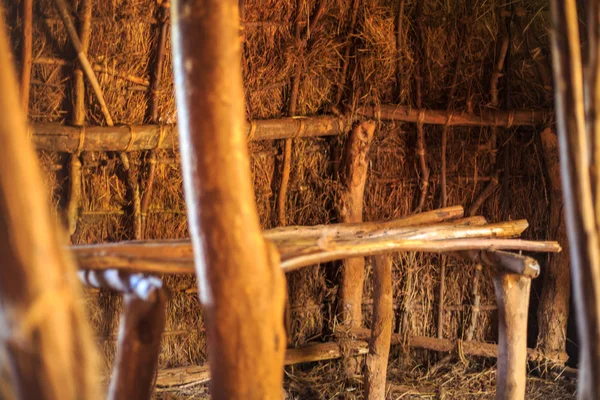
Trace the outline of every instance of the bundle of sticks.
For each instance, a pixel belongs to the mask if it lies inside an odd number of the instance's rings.
[[[478,251],[495,251],[510,250],[540,252],[558,252],[562,249],[557,242],[516,240],[528,226],[527,220],[520,220],[488,224],[484,217],[479,216],[464,218],[463,206],[454,206],[382,222],[374,222],[309,226],[290,226],[263,231],[263,236],[274,243],[279,250],[282,269],[287,272],[310,265],[357,256],[369,256],[388,253],[416,251],[438,253],[448,253],[459,257],[476,258]],[[70,246],[81,269],[93,270],[114,269],[140,273],[167,274],[194,274],[192,245],[189,240],[157,240],[153,241],[133,241],[104,244]]]

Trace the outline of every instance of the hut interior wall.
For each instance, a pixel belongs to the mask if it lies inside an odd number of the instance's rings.
[[[398,25],[398,1],[380,0],[359,3],[356,26],[351,28],[352,1],[323,0],[324,13],[320,24],[312,29],[305,44],[294,40],[294,28],[297,17],[305,27],[307,19],[321,4],[318,0],[246,0],[244,5],[243,44],[243,67],[248,119],[285,117],[295,65],[302,65],[297,115],[315,115],[363,104],[415,104],[416,58],[422,62],[422,101],[425,108],[446,109],[458,53],[464,54],[452,107],[456,111],[487,109],[490,102],[489,89],[498,38],[502,1],[425,2],[420,29],[414,21],[417,0],[405,0],[402,23]],[[121,2],[93,1],[92,32],[89,53],[114,121],[123,125],[148,122],[149,84],[158,31],[155,19],[160,5],[154,0],[130,0]],[[481,212],[490,221],[526,218],[530,223],[525,238],[548,239],[548,196],[539,136],[532,128],[511,128],[500,131],[498,157],[501,162],[501,185],[486,202]],[[419,195],[419,168],[414,124],[378,123],[370,155],[370,166],[365,194],[365,221],[387,219],[410,214]],[[35,1],[33,28],[33,62],[29,119],[35,122],[70,122],[74,54],[52,0]],[[118,155],[103,153],[82,153],[83,194],[77,229],[71,240],[75,244],[133,240],[132,206]],[[335,222],[338,189],[337,168],[344,138],[294,139],[286,218],[289,224],[317,224]],[[514,13],[507,73],[501,78],[500,95],[509,92],[511,107],[524,109],[548,107],[553,105],[546,73],[549,69],[547,34],[549,23],[545,2],[535,0],[513,6],[524,10],[521,17]],[[435,256],[411,253],[393,256],[395,330],[404,335],[436,336],[440,260]],[[164,368],[205,363],[206,354],[201,310],[193,277],[168,277],[165,282],[171,291],[159,367]],[[325,338],[332,333],[337,265],[321,265],[288,275],[292,320],[291,342],[296,345]],[[496,172],[490,142],[490,128],[452,128],[448,140],[448,204],[469,206]],[[159,150],[155,181],[147,218],[146,239],[188,237],[178,151]],[[263,229],[275,226],[279,175],[284,143],[271,141],[249,143],[256,200]],[[443,332],[445,338],[463,338],[469,323],[473,265],[451,262],[446,266],[446,307]],[[114,356],[121,303],[119,297],[103,291],[87,290],[88,309],[108,369]],[[68,190],[68,157],[63,153],[39,152],[51,201],[58,217],[64,219]],[[441,126],[425,126],[427,156],[432,178],[424,210],[439,207],[440,201]],[[176,119],[169,41],[163,78],[158,94],[159,122],[174,123]],[[477,340],[495,340],[495,311],[483,309],[473,337]],[[3,1],[10,19],[19,22],[11,27],[14,49],[20,49],[20,2]],[[87,125],[102,125],[106,122],[90,89],[86,89]],[[143,192],[147,178],[147,153],[133,153],[129,156]],[[482,306],[495,304],[491,279],[485,271],[481,286]],[[367,327],[370,319],[371,271],[368,259],[364,312]],[[342,76],[346,47],[350,45],[347,74]],[[345,83],[341,103],[335,104],[341,81]],[[423,49],[422,57],[415,57],[419,41]],[[463,27],[473,25],[468,34]]]

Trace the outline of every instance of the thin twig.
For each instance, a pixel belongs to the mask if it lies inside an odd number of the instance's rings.
[[[401,56],[402,46],[403,22],[404,16],[405,0],[400,0],[399,4],[397,20],[396,33],[396,55],[397,59],[396,72],[396,83],[397,95],[396,95],[398,103],[402,102],[401,101],[401,93],[402,67]]]
[[[353,41],[349,40],[345,47],[344,56],[342,62],[342,67],[340,75],[340,80],[338,83],[336,91],[336,97],[333,104],[337,106],[339,105],[342,99],[344,92],[345,85],[347,81],[348,77],[347,78],[350,61],[350,57],[353,46]],[[356,22],[358,13],[358,9],[360,4],[360,0],[353,0],[351,20],[349,30],[349,36],[351,39],[355,32]]]
[[[161,22],[159,29],[156,58],[151,85],[150,96],[150,122],[154,123],[158,123],[158,91],[160,86],[165,54],[167,33],[169,14],[169,2],[163,2],[160,7],[158,18]],[[143,239],[146,235],[146,216],[149,205],[156,172],[156,150],[152,150],[149,155],[148,160],[149,165],[148,172],[148,176],[145,190],[142,196],[140,209],[141,219],[141,236]]]
[[[103,92],[93,70],[85,53],[85,50],[72,22],[68,8],[64,0],[55,0],[55,3],[65,27],[68,35],[75,50],[79,61],[83,70],[91,85],[106,121],[108,126],[113,126],[114,124],[104,98]]]
[[[286,202],[290,176],[293,146],[292,139],[286,139],[284,149],[284,156],[281,180],[278,197],[278,219],[279,225],[286,226]],[[302,27],[300,15],[301,9],[301,5],[300,0],[298,0],[295,30],[295,39],[300,51],[304,52],[308,41],[310,38],[310,28],[314,29],[317,25],[325,11],[325,1],[321,1],[316,12],[307,24],[304,34],[304,39],[302,39]],[[292,82],[292,89],[290,99],[288,115],[293,118],[296,115],[299,92],[299,88],[302,74],[302,62],[297,62]]]
[[[424,116],[422,109],[422,93],[423,71],[422,65],[424,61],[424,35],[422,23],[424,1],[417,2],[415,18],[416,22],[419,47],[416,52],[416,77],[415,81],[416,87],[416,101],[417,109],[421,110],[419,116],[417,123],[417,141],[416,150],[419,162],[421,173],[421,185],[418,203],[413,213],[422,212],[427,197],[429,182],[429,176],[430,172],[427,161],[425,134],[423,126]]]

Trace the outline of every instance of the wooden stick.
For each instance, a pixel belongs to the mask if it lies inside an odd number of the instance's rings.
[[[339,219],[345,223],[353,223],[362,222],[363,216],[363,200],[368,168],[368,154],[375,128],[375,122],[368,121],[355,126],[346,143],[342,163],[342,174],[341,179],[343,187],[338,206]],[[352,326],[361,326],[361,306],[364,275],[364,258],[351,258],[343,260],[340,288],[339,303],[339,310],[343,323]]]
[[[345,135],[347,131],[347,117],[326,116],[255,120],[247,124],[245,131],[249,141],[266,140],[274,140],[299,137],[304,138]],[[79,142],[79,128],[61,125],[53,123],[32,124],[33,143],[40,150],[71,153],[77,150]],[[89,126],[86,130],[86,139],[83,145],[83,151],[123,151],[128,148],[131,136],[129,126]],[[161,134],[161,127],[157,125],[131,125],[137,134],[130,148],[131,151],[149,150],[156,149],[178,148],[177,125],[163,125],[163,140],[159,141]],[[499,126],[506,125],[507,111],[491,111],[480,115],[462,113],[454,115],[448,126],[481,126],[493,126],[495,116],[497,116]],[[541,124],[553,115],[549,112],[527,111],[515,111],[513,126]],[[424,124],[430,123],[444,125],[448,122],[448,113],[444,110],[425,110]],[[405,122],[417,122],[418,111],[404,107],[398,107],[399,112],[406,115]],[[523,120],[516,120],[518,115],[530,116],[536,123],[522,124]],[[378,113],[369,113],[376,118]]]
[[[386,120],[392,120],[417,123],[419,119],[419,114],[423,111],[423,124],[427,124],[457,126],[492,126],[505,127],[528,126],[535,126],[543,124],[549,120],[552,116],[552,110],[512,110],[508,111],[498,110],[482,110],[480,114],[476,114],[465,112],[459,113],[453,112],[451,121],[448,123],[449,112],[445,110],[421,110],[405,106],[387,105],[363,107],[357,110],[357,113],[365,117]]]
[[[124,312],[121,322],[118,343],[118,348],[107,398],[111,400],[127,399],[140,400],[151,398],[160,348],[160,343],[166,320],[166,295],[160,286],[151,289],[145,288],[148,293],[147,297],[140,297],[134,294],[124,294]]]
[[[238,7],[237,0],[206,0],[201,3],[186,1],[173,2],[171,10],[173,41],[174,70],[182,152],[182,166],[190,231],[196,257],[196,267],[207,337],[210,368],[212,377],[211,396],[224,399],[273,399],[281,396],[286,337],[283,325],[285,282],[279,263],[276,249],[262,238],[253,194],[247,145],[244,135],[244,114]],[[243,225],[243,232],[231,227]],[[213,168],[219,163],[218,172]]]
[[[148,87],[150,84],[147,79],[132,75],[124,73],[120,73],[117,71],[112,69],[106,68],[98,64],[92,64],[92,69],[94,72],[101,73],[113,76],[128,81],[137,85]],[[75,63],[71,61],[57,58],[47,57],[38,57],[33,60],[33,64],[49,65],[62,66],[73,66]]]
[[[348,78],[348,71],[350,63],[350,58],[353,47],[353,43],[350,39],[345,46],[344,55],[342,59],[342,66],[340,74],[341,79],[337,82],[336,95],[335,99],[333,103],[335,106],[339,106],[344,94],[345,90],[345,86],[347,82]],[[352,5],[352,11],[351,18],[348,31],[348,36],[351,37],[354,35],[356,28],[356,24],[360,2],[360,0],[353,0]]]
[[[498,322],[499,328],[498,351],[498,359],[496,385],[496,399],[516,400],[525,398],[526,369],[527,357],[527,331],[528,311],[531,281],[530,277],[498,271],[493,278],[498,307]]]
[[[333,236],[327,235],[307,237],[275,238],[271,239],[277,246],[282,254],[286,254],[291,257],[296,253],[308,253],[329,247],[345,246],[348,242],[355,242],[366,244],[379,240],[395,241],[402,240],[439,240],[465,238],[494,238],[501,237],[506,238],[517,237],[529,226],[526,220],[511,221],[503,223],[484,225],[478,225],[482,217],[473,217],[445,223],[433,224],[427,226],[409,226],[394,228],[386,228],[353,235]]]
[[[401,99],[401,93],[402,71],[403,71],[401,59],[402,45],[403,24],[404,16],[405,0],[399,0],[398,11],[396,25],[396,55],[397,59],[396,68],[396,99],[399,104],[402,100]]]
[[[600,5],[595,1],[586,2],[587,28],[587,61],[585,66],[584,83],[585,102],[587,121],[587,128],[590,148],[588,150],[591,166],[590,172],[592,188],[592,200],[595,207],[595,211],[596,231],[600,231],[600,173],[597,169],[600,164],[600,31]]]
[[[455,206],[412,215],[388,221],[376,222],[346,223],[316,225],[314,226],[290,226],[282,228],[276,228],[264,231],[263,236],[267,239],[277,241],[282,241],[288,239],[298,239],[314,237],[336,237],[362,235],[373,234],[373,232],[379,232],[384,233],[388,230],[410,226],[417,226],[454,220],[463,216],[464,210],[462,206]]]
[[[538,331],[537,348],[541,351],[552,353],[565,351],[567,336],[567,325],[570,308],[571,282],[569,250],[550,256],[543,274],[543,283],[537,315],[539,327]],[[558,141],[556,134],[548,128],[541,133],[541,140],[547,174],[549,178],[550,191],[550,207],[548,229],[548,237],[558,241],[562,247],[568,249],[567,233],[563,213],[563,194],[560,173]]]
[[[386,379],[388,359],[391,340],[393,315],[392,270],[392,261],[389,256],[381,255],[374,257],[373,276],[374,299],[373,310],[373,317],[371,327],[371,336],[369,344],[369,352],[366,358],[366,367],[364,379],[365,395],[365,399],[384,399],[386,391]]]
[[[422,212],[425,203],[429,186],[429,178],[430,172],[427,161],[425,134],[423,125],[424,119],[424,114],[422,111],[417,118],[417,135],[416,152],[418,157],[421,174],[420,192],[417,204],[414,213]],[[424,57],[424,30],[422,25],[424,2],[418,2],[416,6],[415,17],[416,21],[417,47],[415,53],[416,75],[415,79],[416,103],[416,108],[420,110],[423,108],[422,101],[423,70],[422,65],[427,62]]]
[[[103,93],[92,68],[85,53],[83,46],[72,22],[68,8],[64,0],[55,0],[55,4],[60,15],[68,35],[77,54],[77,57],[83,70],[91,85],[108,126],[114,125],[112,118],[105,102]]]
[[[69,198],[67,206],[67,213],[68,233],[70,237],[76,232],[79,214],[79,209],[81,201],[82,183],[80,154],[72,154],[69,163]],[[81,127],[85,125],[85,87],[83,77],[83,73],[80,68],[76,68],[74,72],[74,82],[73,115],[72,117],[73,125]],[[79,35],[81,39],[82,51],[86,56],[89,46],[91,27],[92,5],[90,0],[83,0],[81,3],[81,21]],[[79,134],[85,135],[83,131]]]
[[[441,352],[450,352],[460,350],[464,355],[492,358],[498,358],[498,345],[494,344],[475,341],[467,341],[443,339],[421,336],[410,336],[407,344],[405,337],[397,333],[392,333],[391,338],[392,345],[407,345],[410,347],[436,351]],[[564,363],[568,358],[567,353],[560,353],[558,358],[550,360],[542,353],[534,349],[527,349],[527,359],[532,362],[540,362],[549,361],[559,363]],[[370,330],[363,328],[354,328],[352,333],[356,339],[365,340],[370,337]]]
[[[285,365],[293,365],[299,363],[326,361],[348,356],[358,356],[368,354],[369,346],[367,342],[371,335],[371,330],[364,328],[354,328],[351,332],[357,340],[351,341],[343,350],[338,343],[332,342],[307,344],[299,348],[291,348],[286,350]],[[459,349],[464,355],[491,358],[498,358],[498,345],[488,343],[469,341],[457,341],[419,336],[410,336],[407,345],[414,348],[444,352],[452,352]],[[156,385],[159,390],[164,390],[189,387],[209,382],[211,378],[208,365],[199,365],[158,370]],[[543,362],[548,360],[544,355],[533,349],[527,349],[527,360],[534,362]],[[391,343],[395,345],[405,345],[405,340],[400,334],[391,333]],[[563,362],[569,357],[563,352],[560,359],[550,361]]]
[[[291,137],[285,140],[284,149],[284,158],[278,197],[278,221],[280,226],[286,226],[286,207],[287,193],[289,184],[292,158],[293,143]],[[301,30],[301,2],[297,1],[297,10],[295,30],[295,39],[299,47],[298,51],[304,52],[308,42],[310,33],[309,29],[318,25],[318,22],[324,11],[325,1],[321,1],[315,14],[309,22],[304,33],[304,39]],[[300,84],[302,73],[302,63],[296,62],[292,85],[288,114],[289,117],[294,117],[297,113],[297,108]]]
[[[2,260],[0,271],[0,313],[3,321],[1,347],[3,370],[0,397],[30,399],[100,399],[96,381],[95,354],[91,331],[80,302],[80,292],[75,274],[75,267],[59,239],[63,237],[50,212],[46,188],[43,183],[38,164],[38,159],[27,137],[26,118],[21,107],[18,83],[11,56],[9,41],[2,10],[0,10],[0,103],[0,146],[2,153],[0,160],[0,256]]]
[[[87,58],[84,45],[80,40],[72,21],[66,4],[64,0],[54,0],[67,32],[84,72],[87,77],[99,103],[107,124],[111,128],[114,124],[111,115],[105,102],[102,90],[97,80],[93,70]],[[133,235],[135,239],[141,239],[141,217],[139,193],[139,188],[134,178],[128,156],[125,152],[119,154],[126,175],[126,179],[132,202],[134,225],[134,230]],[[129,133],[131,138],[134,132],[130,126]],[[129,144],[125,150],[131,150]]]
[[[503,269],[505,272],[529,277],[530,278],[537,278],[540,273],[540,266],[536,259],[518,254],[502,251],[492,251],[468,251],[460,252],[460,256],[466,259],[474,262],[480,265],[484,265],[491,268],[496,268]]]
[[[21,62],[21,79],[20,83],[21,105],[22,108],[26,117],[28,116],[29,105],[31,72],[32,62],[32,42],[33,30],[32,26],[33,14],[33,0],[23,0],[22,7],[23,12],[22,19],[23,28],[22,37]]]
[[[286,226],[286,208],[287,192],[289,183],[291,167],[291,161],[293,146],[292,139],[285,139],[281,178],[277,200],[278,222],[280,226]],[[292,80],[292,86],[288,112],[288,116],[292,117],[296,115],[297,104],[298,100],[300,82],[302,71],[302,65],[298,61],[295,66],[294,74]],[[301,3],[297,0],[296,9],[295,39],[298,45],[301,45],[301,26],[300,22],[301,8]],[[299,51],[303,51],[302,47]]]
[[[439,241],[425,240],[401,240],[397,241],[381,240],[368,241],[368,243],[350,242],[345,245],[336,245],[330,248],[326,247],[308,254],[301,254],[295,253],[291,255],[283,254],[281,266],[286,272],[310,265],[352,257],[367,256],[397,252],[424,252],[441,253],[468,250],[517,250],[537,252],[559,252],[562,248],[555,242],[536,242],[513,239],[448,239]]]
[[[169,13],[169,2],[162,2],[159,12],[159,19],[160,21],[155,63],[153,76],[150,93],[150,122],[154,123],[158,123],[158,92],[162,75],[165,54]],[[146,216],[154,183],[156,171],[156,150],[152,150],[148,157],[148,176],[145,189],[142,196],[140,208],[141,220],[141,238],[145,238],[146,234],[145,230],[146,220]]]
[[[159,149],[175,149],[179,147],[179,141],[177,137],[177,125],[126,125],[109,127],[101,126],[90,126],[86,128],[82,151],[124,151],[128,148],[132,151]],[[344,119],[339,117],[324,116],[307,118],[289,118],[253,121],[245,126],[245,132],[249,141],[260,140],[272,140],[293,137],[305,137],[333,136],[345,134],[346,130],[346,124]],[[40,150],[44,150],[73,153],[78,149],[81,132],[79,128],[50,123],[32,125],[34,145]],[[131,144],[131,128],[135,131],[134,140]]]
[[[429,252],[434,253],[473,250],[517,250],[537,252],[559,252],[561,249],[557,242],[538,242],[510,239],[449,239],[434,241],[402,240],[398,241],[377,239],[364,244],[350,244],[323,249],[310,254],[294,254],[289,256],[283,253],[288,258],[281,263],[281,267],[285,272],[299,269],[306,266],[353,257],[360,257],[399,252]],[[134,245],[125,242],[112,245],[98,245],[76,246],[72,247],[81,269],[90,269],[94,270],[115,269],[157,274],[193,274],[193,263],[190,243],[174,243],[164,242],[138,242]],[[161,255],[154,255],[155,251]],[[118,248],[124,246],[123,250]]]
[[[600,249],[590,176],[589,172],[591,167],[588,162],[590,145],[587,138],[584,113],[584,98],[582,84],[582,71],[576,2],[572,0],[565,1],[551,0],[551,5],[553,28],[551,32],[556,113],[561,161],[562,180],[564,188],[565,212],[572,264],[573,288],[577,315],[579,339],[579,368],[581,376],[578,382],[578,396],[582,399],[591,399],[600,398],[600,350]]]
[[[83,283],[91,287],[115,291],[124,295],[124,312],[120,326],[118,341],[118,349],[108,393],[108,398],[113,400],[120,399],[146,399],[151,398],[160,348],[160,342],[164,329],[166,317],[165,310],[167,297],[160,279],[139,274],[130,274],[115,270],[104,271],[80,271],[79,275]]]
[[[498,109],[499,100],[498,99],[498,83],[503,74],[504,65],[507,58],[509,47],[510,35],[503,17],[501,17],[499,23],[499,44],[497,47],[496,62],[494,65],[494,71],[492,74],[490,84],[490,108],[494,109]],[[496,168],[496,179],[491,180],[473,202],[470,211],[470,215],[474,215],[478,214],[480,209],[488,198],[494,193],[499,183],[497,176],[497,171],[499,167],[496,154],[497,148],[497,131],[498,127],[494,126],[491,128],[490,145],[491,154],[490,159],[490,164]]]
[[[480,285],[482,267],[480,263],[475,265],[476,271],[473,279],[472,294],[473,300],[473,304],[471,308],[471,317],[465,338],[468,341],[474,340],[473,339],[478,317],[481,310],[480,301],[481,303],[481,297],[479,291],[479,283]]]

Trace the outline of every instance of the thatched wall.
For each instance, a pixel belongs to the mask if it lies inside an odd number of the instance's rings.
[[[446,109],[458,53],[464,55],[451,108],[458,111],[487,109],[503,1],[425,2],[420,31],[415,20],[417,0],[406,0],[398,47],[397,36],[398,1],[375,0],[359,4],[355,31],[350,32],[352,1],[323,0],[325,9],[319,25],[309,28],[310,36],[302,52],[294,38],[295,20],[305,21],[321,2],[301,1],[282,0],[246,0],[243,60],[248,118],[271,118],[287,115],[292,76],[298,62],[302,67],[298,114],[312,115],[365,104],[394,103],[414,106],[417,67],[423,71],[422,101],[425,108]],[[148,121],[148,87],[158,34],[154,19],[159,6],[154,0],[130,0],[119,2],[94,1],[90,60],[105,72],[97,74],[109,108],[117,123],[140,123]],[[491,221],[526,218],[531,223],[526,238],[546,239],[548,201],[538,136],[533,129],[508,129],[499,131],[502,188],[487,201],[481,212]],[[415,151],[416,131],[413,124],[379,124],[370,156],[371,161],[366,193],[365,220],[386,219],[410,214],[419,192],[419,169]],[[72,68],[73,52],[52,0],[35,1],[34,22],[34,57],[29,120],[71,123]],[[93,243],[133,239],[131,206],[118,156],[111,154],[83,153],[83,203],[73,243]],[[508,74],[500,80],[500,107],[535,108],[551,106],[547,77],[547,18],[545,2],[536,0],[514,5],[524,16],[513,19]],[[337,170],[343,138],[295,140],[287,209],[288,224],[314,224],[336,221]],[[408,254],[395,256],[394,277],[397,329],[404,335],[435,335],[440,263],[436,256]],[[317,266],[288,275],[292,310],[293,344],[325,339],[332,330],[336,283],[336,265]],[[172,291],[160,364],[161,368],[203,363],[206,356],[201,312],[193,278],[166,278]],[[468,208],[497,169],[491,163],[490,128],[455,128],[450,131],[448,147],[449,205],[460,204]],[[157,174],[148,217],[147,238],[178,238],[187,236],[178,151],[160,150]],[[263,228],[274,227],[282,143],[258,142],[250,144],[257,203]],[[89,310],[108,367],[113,356],[121,301],[109,293],[89,291]],[[66,204],[67,186],[67,155],[40,153],[52,201],[60,217]],[[458,306],[471,304],[472,266],[451,262],[447,272],[446,305]],[[426,126],[429,165],[433,176],[426,209],[439,207],[440,127]],[[170,57],[168,53],[165,65],[166,76],[160,89],[159,113],[161,122],[170,123],[176,120]],[[444,320],[444,336],[452,338],[463,337],[470,313],[451,311]],[[474,338],[493,341],[495,311],[483,312]],[[106,123],[91,92],[87,90],[87,124]],[[142,190],[147,179],[147,154],[131,154]],[[490,279],[482,282],[482,305],[495,304]],[[18,2],[5,1],[10,20],[18,21]],[[12,32],[16,51],[20,48],[20,24],[15,24]],[[347,75],[341,76],[347,45],[351,48]],[[344,83],[341,103],[335,105],[340,83]],[[508,88],[510,104],[502,100]],[[366,297],[370,299],[371,287],[366,283]],[[424,53],[416,57],[421,45]]]

